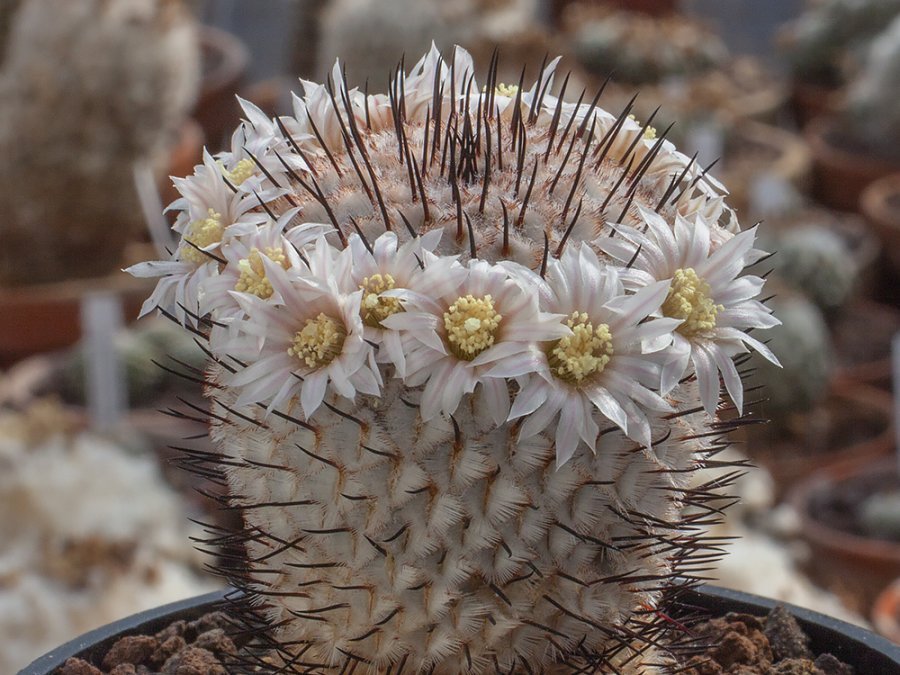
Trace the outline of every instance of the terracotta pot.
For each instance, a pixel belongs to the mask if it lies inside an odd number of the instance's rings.
[[[900,173],[896,173],[872,182],[862,193],[861,202],[861,211],[881,240],[885,257],[886,266],[895,277],[900,277]]]
[[[748,429],[748,452],[754,461],[765,467],[774,478],[776,497],[782,498],[793,485],[819,468],[856,460],[875,460],[889,455],[893,451],[892,399],[888,393],[870,386],[846,382],[838,382],[824,401],[811,412],[798,415],[788,424],[787,435],[777,433],[769,424]]]
[[[789,98],[791,111],[798,126],[802,129],[814,119],[834,112],[837,106],[840,91],[840,87],[801,81],[794,79],[791,84],[791,89]]]
[[[843,307],[830,323],[837,364],[836,377],[838,381],[871,385],[888,392],[892,392],[891,340],[900,330],[900,308],[860,298]]]
[[[817,581],[837,594],[848,607],[867,616],[879,592],[895,579],[900,571],[900,543],[877,539],[837,527],[831,514],[835,504],[855,501],[874,492],[880,486],[900,483],[897,473],[897,459],[892,457],[881,461],[873,462],[860,458],[842,463],[817,471],[794,487],[788,496],[789,503],[796,509],[801,521],[801,536],[811,549],[809,572]],[[832,522],[825,522],[827,516]]]
[[[878,632],[894,642],[900,645],[900,579],[897,579],[879,594],[874,604],[872,612],[872,623]]]
[[[198,122],[192,119],[186,119],[179,131],[179,136],[170,152],[168,164],[165,170],[165,175],[160,186],[160,194],[163,204],[167,205],[180,196],[171,181],[171,176],[182,177],[192,175],[195,165],[202,162],[202,153],[204,142],[204,131]]]
[[[5,368],[17,361],[30,355],[64,348],[77,342],[81,335],[80,311],[82,298],[89,292],[108,291],[120,296],[123,304],[123,315],[126,321],[135,320],[143,302],[150,294],[155,284],[154,280],[136,279],[121,271],[102,278],[62,281],[53,283],[0,289],[0,314],[4,319],[0,324],[0,368]]]
[[[876,157],[847,140],[835,118],[825,117],[812,121],[803,132],[813,154],[813,192],[817,200],[828,207],[848,211],[858,211],[861,194],[865,188],[878,179],[900,170],[900,164]]]
[[[222,30],[203,25],[199,34],[203,68],[200,92],[194,112],[194,116],[202,127],[207,140],[213,148],[218,148],[220,144],[237,124],[240,114],[240,108],[235,97],[243,83],[250,60],[249,50],[239,38]]]

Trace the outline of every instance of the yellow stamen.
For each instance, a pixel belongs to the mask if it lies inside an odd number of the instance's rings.
[[[686,337],[692,337],[699,333],[711,330],[716,327],[716,317],[718,312],[724,310],[723,305],[716,305],[710,297],[710,286],[705,280],[698,276],[693,268],[681,268],[675,271],[668,295],[662,306],[664,316],[684,320],[676,330]]]
[[[227,180],[236,186],[239,186],[254,174],[256,170],[256,164],[250,158],[244,158],[237,163],[232,170],[223,169],[223,174]]]
[[[240,276],[235,286],[235,291],[250,293],[262,299],[268,299],[273,293],[273,288],[266,275],[262,259],[262,255],[285,268],[289,265],[283,249],[276,247],[268,247],[261,253],[258,248],[253,248],[248,257],[239,261],[238,266]]]
[[[657,131],[655,127],[648,125],[644,131],[643,136],[645,140],[652,140],[656,139],[657,135]],[[637,117],[633,114],[629,114],[628,118],[636,122],[637,122]]]
[[[553,374],[563,380],[576,385],[590,375],[603,372],[614,353],[611,333],[607,324],[602,323],[594,327],[587,314],[575,311],[567,321],[568,327],[572,329],[574,335],[562,337],[549,351],[548,360]]]
[[[208,218],[194,221],[190,223],[184,236],[184,240],[179,250],[179,259],[197,264],[202,264],[211,260],[205,253],[199,250],[221,241],[225,229],[221,219],[221,215],[210,208],[208,212]]]
[[[394,314],[403,310],[399,299],[390,297],[380,297],[381,293],[395,288],[395,279],[389,274],[375,274],[370,277],[365,277],[359,287],[363,292],[361,304],[361,315],[365,324],[372,327],[380,327],[381,321]]]
[[[471,294],[457,299],[443,315],[447,338],[451,352],[460,359],[470,361],[494,344],[496,332],[503,317],[495,311],[492,296],[488,294],[481,298],[474,298]]]
[[[317,317],[306,321],[303,328],[296,333],[288,350],[288,354],[298,358],[311,368],[318,368],[328,365],[341,353],[346,336],[343,324],[320,312]]]
[[[498,95],[505,96],[510,98],[514,98],[517,94],[519,90],[518,85],[509,85],[502,83],[498,83],[495,89],[495,93]]]

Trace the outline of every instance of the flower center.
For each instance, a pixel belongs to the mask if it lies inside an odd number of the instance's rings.
[[[314,369],[329,365],[341,352],[346,336],[346,332],[343,325],[323,313],[319,313],[315,319],[308,319],[301,330],[296,332],[288,351],[288,355],[295,356],[302,361],[309,367]]]
[[[197,264],[203,264],[211,259],[202,251],[198,250],[216,243],[220,242],[224,233],[224,227],[221,220],[221,215],[210,208],[208,212],[208,218],[192,221],[189,225],[179,252],[180,259]]]
[[[286,269],[288,262],[283,249],[276,247],[268,247],[261,253],[258,248],[253,248],[247,259],[241,259],[237,264],[241,275],[235,285],[235,290],[255,295],[262,299],[268,299],[273,293],[273,288],[265,273],[262,257],[264,255],[274,262]]]
[[[381,293],[395,288],[395,279],[389,274],[375,274],[370,277],[365,277],[359,287],[363,292],[361,307],[361,315],[365,324],[372,327],[380,327],[380,322],[390,316],[403,310],[399,299],[390,297],[380,297]]]
[[[666,299],[662,306],[664,316],[684,320],[676,330],[688,338],[700,333],[715,328],[717,313],[725,308],[721,305],[715,305],[710,296],[710,286],[705,280],[698,276],[693,268],[681,268],[676,270]]]
[[[501,315],[495,311],[492,296],[488,294],[481,298],[475,298],[470,294],[456,300],[443,315],[444,323],[451,352],[460,359],[470,361],[494,344],[496,331],[502,319]]]
[[[495,89],[496,94],[510,98],[514,98],[517,94],[519,90],[519,86],[514,84],[510,85],[502,83],[498,83]]]
[[[607,324],[602,323],[594,327],[587,314],[575,311],[566,322],[574,334],[562,338],[549,350],[548,359],[551,370],[557,377],[572,384],[578,384],[585,378],[596,373],[601,373],[609,362],[614,353],[611,333]]]
[[[239,186],[254,174],[256,169],[255,163],[250,158],[244,158],[237,163],[231,171],[223,169],[223,173],[226,179],[234,185]]]

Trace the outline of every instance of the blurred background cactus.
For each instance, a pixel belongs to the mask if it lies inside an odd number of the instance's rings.
[[[15,18],[0,78],[0,148],[5,159],[0,170],[0,284],[15,285],[101,275],[121,267],[123,247],[138,238],[145,225],[134,188],[134,167],[144,163],[164,170],[167,156],[196,94],[199,72],[195,25],[179,0],[87,0],[76,2],[53,0],[25,0]]]
[[[900,160],[900,61],[900,3],[898,3],[898,14],[884,31],[869,46],[859,75],[848,88],[844,119],[847,126],[857,138],[879,153]]]
[[[766,399],[761,412],[770,419],[777,432],[791,421],[791,417],[810,410],[826,396],[833,367],[833,354],[828,328],[821,312],[814,303],[801,294],[782,287],[769,303],[783,323],[766,332],[768,344],[784,367],[780,369],[755,356],[749,360],[756,373],[748,379],[751,385],[762,385],[761,395]]]
[[[784,52],[796,78],[825,84],[833,84],[843,80],[858,67],[869,44],[900,11],[900,0],[822,0],[815,2],[810,2],[806,11],[785,27],[782,36]]]

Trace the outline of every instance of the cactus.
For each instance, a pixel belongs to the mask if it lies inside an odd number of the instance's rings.
[[[27,0],[18,12],[0,79],[0,146],[4,159],[0,173],[0,284],[13,285],[101,275],[120,266],[122,249],[144,226],[133,185],[133,166],[140,162],[160,162],[193,100],[200,71],[193,24],[178,0],[86,0],[78,3],[55,0]]]
[[[129,404],[133,407],[150,404],[167,391],[185,391],[185,381],[164,368],[175,366],[201,372],[206,364],[205,353],[195,344],[191,335],[163,319],[143,322],[136,328],[123,331],[115,336],[114,344],[118,358],[122,366]],[[53,384],[65,401],[83,405],[86,400],[85,384],[86,380],[84,349],[76,348],[62,364],[60,371],[53,374]]]
[[[231,150],[205,160],[192,176],[175,182],[185,199],[175,204],[181,244],[170,260],[136,264],[133,275],[162,277],[143,311],[157,308],[207,339],[215,362],[206,374],[215,452],[198,454],[190,464],[228,485],[221,503],[242,513],[245,530],[211,535],[232,552],[219,570],[246,593],[239,602],[264,651],[246,654],[284,672],[336,672],[359,665],[370,672],[580,672],[580,668],[637,672],[668,661],[680,640],[657,611],[669,592],[697,581],[692,565],[716,555],[699,530],[717,499],[715,485],[687,488],[690,475],[723,447],[725,432],[742,422],[743,389],[733,356],[752,348],[775,360],[766,346],[743,331],[778,323],[757,299],[764,281],[740,271],[764,254],[753,248],[755,230],[741,231],[717,184],[684,155],[628,117],[556,98],[551,61],[528,90],[498,85],[494,61],[482,89],[468,53],[458,47],[448,62],[434,48],[408,72],[395,71],[388,96],[349,88],[337,63],[328,86],[307,82],[292,115],[270,120],[249,103]],[[686,494],[704,516],[681,512]],[[729,422],[716,419],[718,407],[737,410]],[[720,375],[729,396],[720,401]]]
[[[782,323],[769,332],[767,344],[777,356],[782,367],[777,369],[769,362],[754,355],[751,362],[755,369],[754,384],[762,385],[767,402],[764,411],[778,430],[788,422],[791,415],[808,411],[825,398],[833,368],[833,350],[829,332],[821,312],[815,304],[801,294],[784,291],[770,302]]]
[[[848,88],[845,117],[848,126],[853,135],[881,153],[886,153],[895,159],[900,156],[896,147],[900,139],[900,109],[895,94],[900,83],[900,8],[898,15],[870,46],[860,75]]]
[[[850,297],[858,282],[860,271],[856,262],[848,253],[846,241],[836,231],[810,223],[789,228],[776,235],[768,247],[778,252],[771,261],[779,278],[804,294],[824,312],[834,311],[842,306]]]
[[[784,33],[785,52],[797,79],[833,84],[858,66],[869,44],[900,11],[900,0],[824,0],[811,4],[809,8],[787,27]]]
[[[458,44],[489,56],[496,46],[506,53],[509,42],[519,52],[516,42],[521,39],[537,53],[528,54],[536,66],[547,50],[543,44],[534,49],[544,36],[538,18],[538,3],[534,0],[390,0],[335,0],[322,10],[317,59],[319,69],[326,72],[339,56],[350,78],[362,82],[368,78],[371,87],[384,88],[388,74],[396,64],[399,54],[405,53],[408,57],[426,51],[433,41],[442,49]],[[501,71],[501,79],[519,78],[520,70]]]
[[[575,54],[585,67],[604,76],[614,72],[616,80],[633,84],[657,83],[669,78],[691,77],[713,69],[729,59],[727,47],[716,34],[699,22],[677,14],[661,17],[647,15],[642,13],[591,8],[571,13],[566,22],[573,26],[573,45]]]

